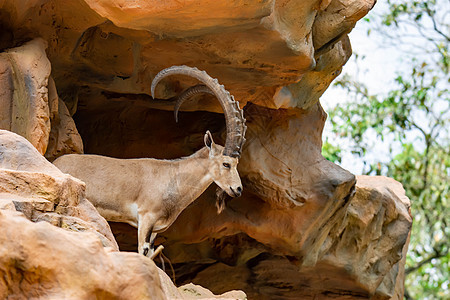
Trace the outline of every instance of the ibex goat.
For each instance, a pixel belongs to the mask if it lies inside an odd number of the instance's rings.
[[[156,85],[167,76],[178,74],[194,77],[203,83],[187,89],[177,99],[174,111],[176,120],[178,110],[184,100],[198,93],[209,93],[216,96],[224,110],[227,132],[225,147],[215,144],[209,130],[204,137],[205,146],[189,157],[172,160],[160,160],[148,158],[134,159],[118,159],[95,155],[81,155],[73,154],[62,156],[53,162],[58,168],[86,182],[87,198],[93,203],[103,217],[109,221],[124,222],[138,228],[138,252],[150,256],[154,250],[154,241],[157,233],[164,231],[173,223],[181,212],[207,189],[213,181],[230,196],[236,197],[242,194],[242,185],[237,169],[238,160],[240,156],[246,129],[243,113],[238,104],[226,89],[204,71],[185,66],[173,66],[158,73],[152,82],[151,91],[153,98]]]

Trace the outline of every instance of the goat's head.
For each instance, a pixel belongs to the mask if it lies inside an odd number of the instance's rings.
[[[235,101],[233,96],[215,79],[211,78],[205,71],[201,71],[196,68],[184,66],[174,66],[163,70],[158,73],[153,80],[151,87],[151,93],[153,98],[154,96],[156,85],[164,78],[171,75],[185,75],[198,79],[202,84],[191,87],[182,92],[177,98],[174,111],[176,121],[178,111],[182,103],[194,95],[200,93],[208,93],[216,96],[224,112],[227,130],[226,142],[224,147],[215,144],[209,131],[205,134],[205,144],[209,150],[209,155],[211,163],[210,168],[210,173],[215,183],[229,195],[233,197],[240,196],[242,192],[242,184],[237,169],[238,160],[245,140],[244,136],[246,131],[245,119],[237,101]]]
[[[221,146],[214,143],[211,133],[208,130],[204,138],[205,144],[209,151],[209,173],[215,183],[231,197],[239,197],[242,192],[242,186],[240,177],[237,170],[238,158],[236,157],[231,157],[223,154],[225,148]]]

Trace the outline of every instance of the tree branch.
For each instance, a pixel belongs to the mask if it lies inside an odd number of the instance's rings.
[[[413,299],[410,295],[407,289],[406,290],[406,285],[404,288],[404,298],[407,300],[411,300]]]
[[[441,253],[440,251],[436,251],[436,248],[435,251],[434,255],[431,256],[424,260],[423,260],[416,265],[416,266],[408,268],[405,271],[405,276],[417,270],[424,265],[431,262],[434,259],[438,259],[447,255],[448,254],[448,250]]]
[[[429,17],[431,18],[433,25],[435,31],[443,37],[449,42],[450,42],[450,37],[448,36],[439,29],[438,29],[436,21],[432,12],[428,7],[429,6],[425,6],[425,8]]]

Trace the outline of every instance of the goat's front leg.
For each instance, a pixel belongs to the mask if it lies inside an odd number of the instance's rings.
[[[153,233],[153,228],[155,221],[153,217],[149,215],[140,215],[138,223],[138,252],[146,256],[151,257],[154,251],[154,242],[156,237],[156,233]]]

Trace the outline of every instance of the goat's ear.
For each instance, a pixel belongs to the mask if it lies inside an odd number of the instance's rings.
[[[211,148],[214,143],[212,136],[210,132],[211,131],[207,131],[204,137],[204,141],[206,146],[210,149],[211,149]]]

